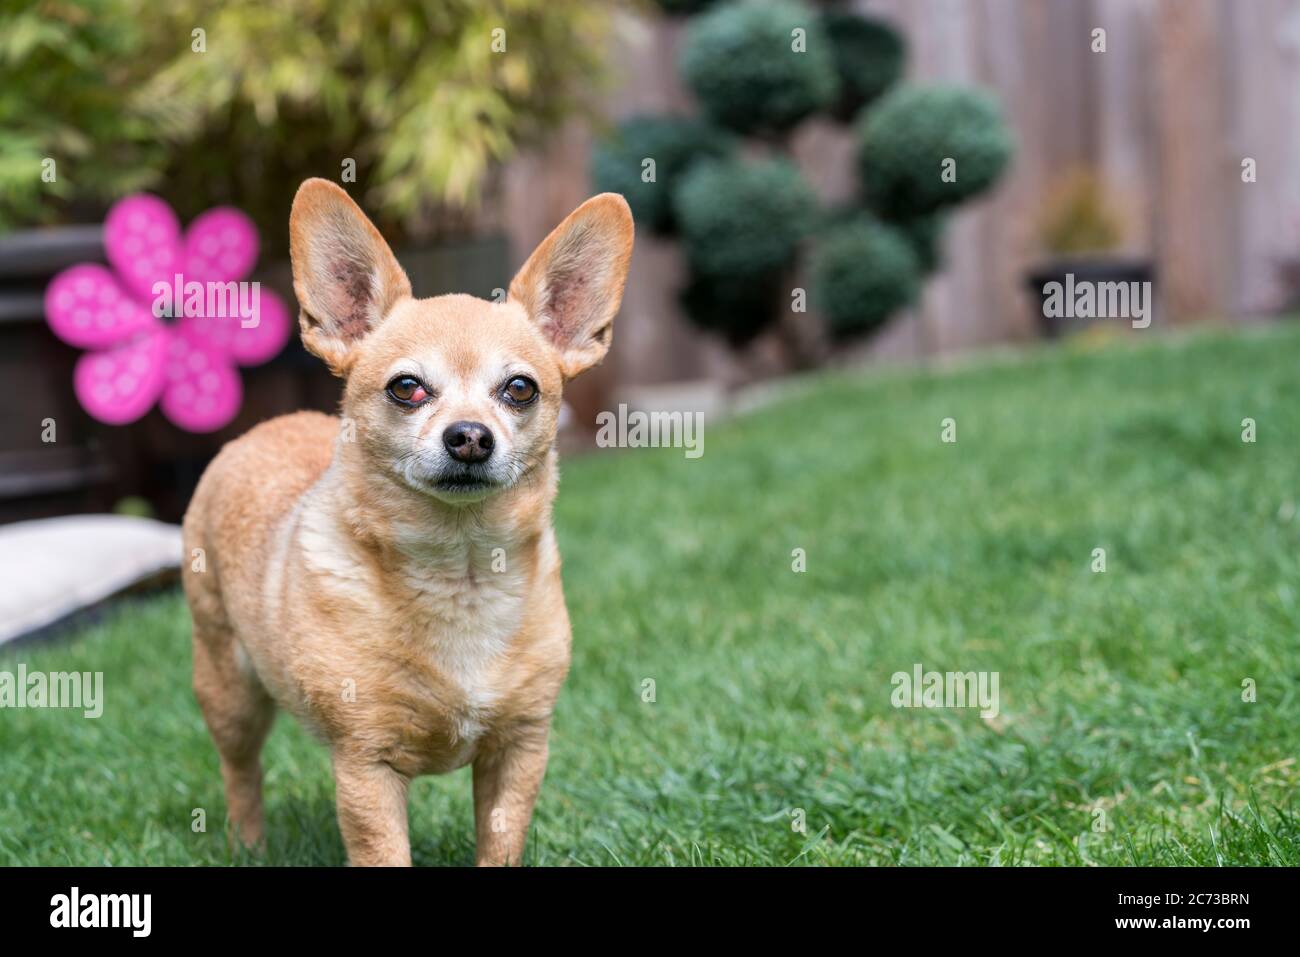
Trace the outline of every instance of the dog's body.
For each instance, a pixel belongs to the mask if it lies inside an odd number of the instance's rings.
[[[343,420],[305,412],[268,421],[225,448],[205,473],[185,518],[186,590],[194,620],[195,689],[220,755],[230,817],[246,844],[263,840],[260,751],[278,702],[331,747],[340,825],[350,860],[357,864],[409,864],[405,790],[411,777],[472,765],[479,863],[519,863],[546,760],[550,716],[569,663],[570,632],[550,511],[558,480],[553,442],[562,382],[603,357],[631,251],[631,219],[621,198],[602,195],[582,206],[544,242],[515,279],[504,304],[457,296],[415,301],[387,246],[342,191],[324,181],[308,181],[295,200],[291,231],[304,342],[347,380]]]

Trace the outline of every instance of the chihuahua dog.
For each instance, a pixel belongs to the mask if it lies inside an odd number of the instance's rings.
[[[550,718],[570,661],[571,635],[550,513],[557,486],[555,437],[563,383],[604,358],[634,245],[628,204],[613,193],[584,202],[535,249],[498,303],[458,294],[415,300],[406,276],[378,231],[340,186],[314,178],[298,189],[290,217],[291,254],[303,344],[344,380],[342,419],[306,412],[271,419],[225,447],[204,473],[184,520],[185,589],[193,620],[194,689],[218,752],[231,823],[243,844],[259,845],[264,834],[260,752],[278,705],[295,715],[331,749],[339,825],[349,860],[354,865],[409,865],[407,783],[417,775],[447,772],[471,763],[479,865],[519,864],[547,761]]]

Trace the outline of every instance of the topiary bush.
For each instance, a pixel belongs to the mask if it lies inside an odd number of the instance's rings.
[[[755,277],[786,269],[793,261],[798,245],[813,224],[817,198],[794,165],[784,160],[743,161],[735,159],[701,162],[689,171],[674,194],[674,209],[691,268],[708,278]]]
[[[683,78],[713,121],[743,134],[783,132],[811,114],[829,107],[840,92],[831,47],[815,15],[804,6],[782,2],[732,2],[715,7],[696,18],[688,29],[678,63]],[[805,48],[801,53],[793,50],[795,29],[805,30]]]
[[[884,21],[843,10],[831,9],[821,15],[822,32],[828,38],[840,86],[840,93],[833,113],[838,120],[848,121],[857,115],[864,106],[874,101],[903,76],[907,52],[905,39]]]
[[[888,219],[903,219],[925,216],[960,202],[988,189],[1001,176],[1012,154],[1012,143],[996,100],[985,94],[960,88],[936,87],[901,87],[885,95],[867,110],[859,128],[860,143],[859,163],[863,193],[868,206]],[[950,158],[956,162],[950,182],[942,175],[944,162]]]
[[[843,337],[873,332],[895,311],[913,302],[918,295],[922,278],[922,266],[907,236],[897,228],[873,219],[863,217],[834,228],[824,236],[812,254],[811,269],[818,303],[834,336]]]
[[[700,329],[719,335],[735,348],[741,348],[758,336],[775,319],[777,307],[782,302],[786,276],[783,270],[773,270],[752,275],[705,275],[693,272],[688,283],[679,295],[679,301],[688,319]]]
[[[942,239],[946,216],[941,212],[929,216],[903,220],[891,223],[906,239],[916,255],[923,273],[928,275],[936,270],[942,262]]]
[[[785,160],[745,161],[734,159],[700,162],[683,178],[674,195],[674,209],[692,276],[680,299],[687,317],[698,327],[722,335],[732,346],[742,347],[773,322],[801,242],[815,226],[817,204],[814,194],[797,169]]]
[[[595,190],[621,193],[628,201],[637,224],[660,234],[670,234],[675,227],[671,196],[677,182],[698,160],[727,157],[734,151],[734,139],[724,131],[701,119],[673,116],[638,116],[620,123],[612,137],[593,146],[591,172]],[[648,158],[654,161],[654,180],[646,183],[644,163]]]
[[[812,247],[810,282],[830,333],[836,338],[869,333],[917,296],[922,280],[939,265],[947,210],[995,183],[1010,158],[1011,140],[994,101],[985,95],[952,88],[898,86],[907,59],[905,39],[884,21],[835,8],[819,13],[790,0],[659,0],[672,14],[705,11],[690,19],[678,60],[679,71],[699,102],[708,121],[642,117],[622,125],[608,143],[593,148],[592,171],[597,188],[625,194],[639,223],[662,235],[677,234],[683,245],[690,278],[679,299],[690,321],[740,347],[790,313],[792,286],[802,250]],[[796,124],[819,112],[843,120],[856,116],[861,189],[847,206],[825,210],[790,159]],[[780,336],[793,365],[803,365],[798,334]],[[644,159],[656,159],[656,184],[641,181]],[[956,181],[944,183],[942,162],[949,157],[956,162]],[[742,149],[733,133],[761,140]]]

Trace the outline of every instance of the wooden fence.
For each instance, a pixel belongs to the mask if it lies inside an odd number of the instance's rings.
[[[929,283],[919,307],[898,317],[877,337],[872,350],[889,357],[943,353],[1034,336],[1033,318],[1023,284],[1024,269],[1039,255],[1035,230],[1046,192],[1071,167],[1091,167],[1101,175],[1111,200],[1126,216],[1125,250],[1155,259],[1160,290],[1158,322],[1187,322],[1209,316],[1234,320],[1279,309],[1289,292],[1281,277],[1300,260],[1300,0],[863,0],[855,6],[890,19],[905,33],[910,46],[909,79],[986,87],[1000,97],[1019,144],[1014,164],[995,193],[954,217],[946,241],[946,268]],[[702,343],[675,309],[683,265],[674,246],[641,236],[612,361],[585,389],[591,395],[626,386],[726,374],[732,361],[718,344]],[[592,130],[575,125],[541,151],[516,159],[504,173],[503,220],[519,257],[592,190],[586,172]],[[691,104],[673,69],[682,27],[656,15],[625,19],[613,55],[624,80],[608,104],[612,119],[647,111],[685,111]],[[828,123],[810,122],[797,133],[795,154],[821,195],[834,198],[853,190],[851,134]],[[1092,52],[1093,30],[1106,30],[1106,52]],[[1242,182],[1242,162],[1255,160],[1257,182]]]

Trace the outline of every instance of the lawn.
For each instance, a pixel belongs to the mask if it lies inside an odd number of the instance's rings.
[[[1246,332],[1147,337],[983,360],[946,371],[879,371],[818,377],[781,402],[706,432],[703,458],[687,460],[680,450],[620,450],[567,461],[556,513],[575,635],[573,669],[556,711],[550,765],[530,837],[529,860],[537,865],[970,864],[1300,864],[1300,825],[1295,796],[1300,733],[1300,326]],[[176,593],[120,606],[75,638],[0,654],[0,669],[104,671],[106,706],[98,721],[50,710],[0,711],[0,864],[220,864],[254,860],[227,850],[218,763],[190,691],[188,613]],[[289,719],[281,718],[264,752],[270,847],[262,860],[275,864],[343,864],[326,753]],[[469,864],[474,856],[468,769],[412,787],[411,830],[416,864]],[[998,672],[1001,713],[986,721],[976,710],[893,708],[891,675],[919,663],[928,670]],[[956,420],[957,442],[940,441],[944,418]],[[1257,442],[1242,442],[1244,417],[1257,422]],[[806,572],[792,571],[792,550],[806,550]],[[1106,572],[1093,572],[1095,548],[1105,548]],[[195,808],[206,811],[207,831],[192,830]]]

